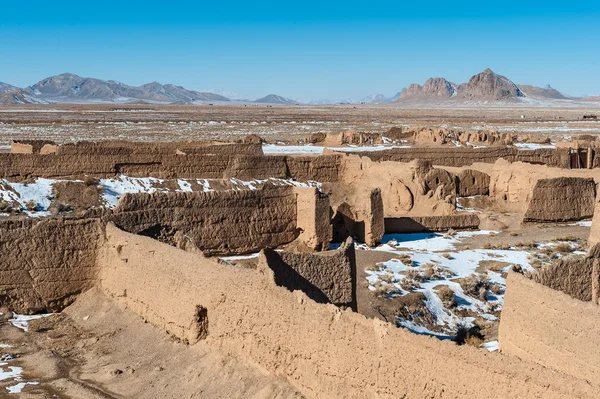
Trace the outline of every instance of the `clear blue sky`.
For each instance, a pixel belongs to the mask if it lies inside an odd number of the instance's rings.
[[[459,83],[488,67],[518,83],[552,86],[572,95],[600,93],[600,1],[451,1],[319,1],[309,0],[287,1],[154,1],[100,0],[94,1],[2,0],[0,20],[0,81],[24,87],[48,76],[68,72],[137,85],[153,81],[172,83],[199,90],[219,88],[251,96],[275,93],[304,100],[356,98],[375,93],[391,95],[413,82],[421,83],[430,76],[442,76]]]

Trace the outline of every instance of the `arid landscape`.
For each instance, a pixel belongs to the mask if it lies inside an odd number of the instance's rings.
[[[393,103],[317,105],[313,104],[221,103],[210,104],[92,103],[11,104],[0,107],[0,341],[0,396],[32,398],[248,398],[313,398],[596,397],[600,385],[600,343],[598,338],[600,278],[597,243],[600,239],[597,185],[600,181],[600,110],[594,101],[525,105],[500,97],[478,105],[431,102],[427,91],[452,88],[472,100],[490,86],[485,77],[463,86],[436,81],[410,88]],[[519,96],[523,86],[507,95]],[[407,97],[420,100],[406,106]]]

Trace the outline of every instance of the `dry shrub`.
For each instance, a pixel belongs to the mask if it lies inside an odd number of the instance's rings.
[[[516,237],[521,235],[520,233],[515,231],[512,231],[508,234],[512,237]]]
[[[570,253],[574,251],[574,250],[570,245],[565,243],[561,243],[553,247],[553,248],[556,252],[563,253]]]
[[[483,301],[487,300],[487,290],[491,285],[489,279],[483,273],[478,275],[471,275],[465,278],[460,280],[459,282],[465,294],[469,295],[476,298],[479,298]]]
[[[25,205],[28,211],[34,212],[38,210],[39,209],[38,206],[37,202],[33,200],[29,200]]]
[[[457,303],[455,298],[454,291],[446,285],[444,285],[437,288],[437,294],[440,299],[446,308],[452,308],[456,307]]]
[[[411,266],[413,265],[413,262],[409,254],[401,254],[397,256],[399,257],[398,258],[404,265]]]
[[[84,184],[89,187],[90,186],[96,186],[99,184],[99,180],[94,178],[90,176],[85,176],[83,180]]]
[[[484,336],[482,334],[479,326],[475,325],[471,327],[468,327],[464,325],[459,325],[456,331],[456,335],[454,339],[457,344],[462,345],[466,344],[478,347],[483,343]]]
[[[445,238],[450,238],[455,236],[456,235],[456,231],[453,229],[449,229],[444,235]]]
[[[57,212],[60,213],[66,213],[74,211],[72,206],[68,204],[60,203],[57,207]]]
[[[397,280],[392,272],[388,270],[385,271],[385,272],[379,275],[379,279],[384,282],[390,284],[397,282]]]
[[[378,271],[382,270],[383,266],[384,265],[380,263],[376,263],[376,264],[369,265],[366,269],[366,270],[375,272]]]
[[[5,201],[0,201],[0,212],[5,213],[9,213],[11,210],[11,206],[9,202]]]
[[[452,260],[453,258],[451,254],[447,253],[443,253],[441,256],[447,259]]]
[[[579,240],[578,237],[570,235],[567,236],[559,238],[557,238],[557,242],[558,241],[575,242]]]
[[[493,245],[491,243],[487,242],[484,244],[483,244],[482,248],[485,249],[493,249]]]

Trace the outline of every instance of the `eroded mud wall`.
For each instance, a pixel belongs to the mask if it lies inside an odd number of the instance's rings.
[[[58,177],[88,175],[98,177],[109,177],[118,174],[125,174],[132,177],[186,178],[196,178],[219,179],[232,177],[246,179],[291,178],[300,181],[312,180],[321,182],[338,181],[339,155],[319,157],[298,157],[247,155],[207,154],[176,155],[170,154],[105,154],[93,155],[78,153],[63,155],[11,154],[2,153],[0,157],[0,177],[19,179],[38,177],[54,178]]]
[[[598,295],[598,290],[600,286],[600,280],[598,276],[594,271],[594,261],[598,262],[593,258],[576,258],[555,261],[552,265],[544,267],[533,276],[534,280],[543,285],[564,293],[575,299],[582,301],[591,301],[593,297]]]
[[[502,353],[539,363],[547,367],[587,380],[592,383],[600,381],[600,336],[598,332],[600,328],[600,306],[576,300],[560,292],[544,286],[516,273],[509,273],[499,329],[499,340]],[[578,395],[573,393],[566,396],[575,397]]]
[[[262,251],[259,258],[259,268],[268,268],[273,271],[276,284],[287,288],[292,291],[299,290],[303,292],[314,301],[320,303],[331,303],[335,305],[348,307],[356,311],[356,263],[354,245],[351,239],[348,239],[339,249],[332,253],[319,254],[303,253],[279,252],[267,248]]]
[[[427,232],[431,231],[436,232],[440,232],[447,231],[451,229],[460,230],[478,229],[480,222],[479,218],[476,214],[470,213],[457,215],[440,216],[405,217],[395,218],[385,218],[385,233],[406,233]]]
[[[275,247],[293,241],[299,234],[297,227],[297,201],[293,186],[266,186],[260,190],[222,191],[185,193],[147,193],[126,194],[121,198],[117,207],[113,211],[113,216],[108,218],[121,228],[129,232],[149,236],[178,247],[190,250],[199,250],[208,255],[224,255],[241,254],[258,251],[266,247]]]
[[[417,159],[429,161],[435,165],[456,167],[469,166],[476,162],[485,163],[494,163],[500,158],[513,162],[524,162],[568,169],[570,164],[569,149],[550,149],[520,150],[514,147],[498,147],[480,148],[458,147],[418,147],[414,148],[397,148],[381,151],[372,151],[356,152],[357,155],[367,157],[375,161],[385,161],[408,162]]]
[[[30,313],[59,310],[74,300],[76,295],[94,285],[97,277],[96,257],[99,240],[103,233],[102,223],[96,219],[68,220],[56,219],[5,221],[0,222],[0,302],[17,312]]]
[[[312,250],[327,250],[332,239],[331,212],[329,197],[315,188],[295,187],[293,192],[296,194],[297,208],[297,226],[301,231],[299,239],[305,246]]]
[[[524,221],[539,222],[553,222],[579,220],[592,217],[594,213],[595,200],[596,196],[596,185],[593,178],[561,177],[559,178],[538,180],[535,186],[524,217]]]
[[[370,397],[395,398],[399,396],[449,398],[542,397],[546,398],[595,397],[598,391],[598,379],[589,382],[507,356],[492,354],[470,347],[458,347],[453,343],[417,335],[378,320],[368,319],[359,314],[330,305],[316,304],[300,291],[292,292],[275,284],[271,273],[216,264],[197,255],[179,250],[147,238],[126,233],[108,225],[106,242],[101,255],[103,269],[101,283],[103,291],[151,323],[190,343],[203,338],[205,343],[219,348],[226,354],[246,359],[287,380],[309,398],[359,398]]]

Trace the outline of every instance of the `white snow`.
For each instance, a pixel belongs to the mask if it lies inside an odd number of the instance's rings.
[[[547,144],[527,143],[515,143],[514,145],[519,148],[525,150],[547,149],[551,149],[556,148],[556,144]]]
[[[485,342],[487,343],[482,344],[482,347],[486,348],[487,350],[491,352],[498,351],[499,349],[499,343],[496,339],[495,341]]]
[[[21,367],[14,366],[10,366],[5,370],[3,366],[7,365],[7,363],[5,362],[0,362],[0,381],[3,381],[9,379],[15,379],[20,378],[21,375],[23,370]]]
[[[100,185],[104,187],[103,198],[107,207],[116,207],[118,203],[119,198],[126,193],[153,193],[159,190],[153,186],[156,184],[161,184],[164,180],[150,177],[142,178],[133,178],[125,175],[121,175],[116,179],[100,179]]]
[[[591,227],[592,225],[592,221],[580,221],[578,222],[574,222],[576,223],[569,224],[569,226],[574,226]]]
[[[28,331],[28,325],[29,321],[39,319],[45,317],[51,316],[53,313],[34,315],[21,315],[14,313],[12,319],[9,319],[9,321],[12,325],[25,331]]]
[[[502,293],[506,282],[500,273],[507,271],[513,265],[518,265],[525,270],[534,271],[528,260],[529,252],[518,250],[469,249],[457,251],[455,246],[462,240],[468,237],[493,233],[492,231],[471,231],[455,233],[452,237],[434,233],[394,234],[385,235],[380,246],[373,249],[369,249],[363,245],[357,245],[361,249],[383,251],[410,257],[410,261],[395,259],[380,263],[379,270],[366,270],[369,289],[374,290],[384,280],[390,287],[389,297],[409,294],[402,287],[407,272],[416,273],[424,272],[424,266],[436,268],[441,278],[419,282],[419,287],[414,287],[413,292],[421,292],[425,297],[425,305],[443,333],[431,331],[416,320],[398,320],[398,324],[417,333],[445,336],[452,333],[458,325],[472,326],[473,317],[461,317],[445,307],[436,292],[436,288],[445,285],[453,291],[457,303],[456,310],[468,310],[488,320],[496,320],[492,310],[500,310],[503,303],[503,294],[494,294],[488,290],[486,302],[465,293],[457,280],[478,275],[477,269],[482,261],[496,261],[508,264],[499,272],[487,270],[485,276],[489,282],[499,286]]]
[[[264,154],[269,155],[278,155],[282,154],[291,155],[304,155],[308,154],[315,155],[319,155],[323,153],[324,147],[320,147],[311,145],[292,146],[288,146],[268,144],[269,145],[263,145],[263,150]]]
[[[39,178],[33,183],[26,184],[9,182],[5,179],[0,180],[0,196],[3,201],[18,203],[19,207],[31,216],[43,216],[48,215],[47,209],[50,205],[52,196],[52,186],[56,180]],[[35,203],[37,207],[37,211],[31,211],[27,209],[27,205],[31,202]]]

